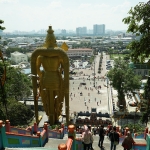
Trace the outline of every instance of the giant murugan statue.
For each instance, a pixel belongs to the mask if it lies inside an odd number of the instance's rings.
[[[51,125],[55,124],[58,120],[60,115],[61,115],[64,99],[66,99],[65,100],[66,121],[68,125],[69,117],[69,59],[66,53],[63,48],[59,48],[56,44],[56,40],[51,26],[49,26],[49,28],[47,32],[47,36],[45,42],[44,47],[40,48],[38,48],[32,53],[31,60],[31,69],[32,79],[33,89],[34,99],[35,111],[36,121],[38,121],[38,98],[40,95],[43,103],[43,105],[44,109]],[[63,71],[63,76],[62,74]]]

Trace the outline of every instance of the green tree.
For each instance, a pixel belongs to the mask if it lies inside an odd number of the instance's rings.
[[[25,125],[29,124],[32,119],[34,115],[34,112],[26,106],[25,105],[21,103],[16,101],[17,100],[12,100],[8,102],[8,107],[9,119],[11,123],[11,125],[15,126],[20,125]]]
[[[18,68],[14,68],[9,66],[7,68],[7,80],[6,84],[7,92],[8,97],[13,97],[17,100],[19,101],[20,100],[24,100],[22,99],[31,95],[31,83],[30,79],[24,74],[20,72],[22,71]]]
[[[142,2],[138,3],[135,7],[131,8],[128,13],[130,15],[122,20],[125,24],[128,24],[128,28],[127,32],[129,32],[135,34],[136,36],[140,36],[140,39],[132,41],[128,46],[128,48],[132,51],[131,53],[131,57],[134,62],[142,62],[146,59],[144,58],[148,58],[150,53],[150,18],[150,1],[149,1],[146,3]]]
[[[16,48],[8,48],[6,51],[6,56],[9,57],[10,57],[11,53],[15,52],[16,51],[21,52],[25,52],[21,49],[23,48],[14,47]]]
[[[141,121],[142,123],[146,123],[146,127],[147,126],[149,114],[150,114],[150,105],[149,107],[150,103],[150,76],[148,76],[148,79],[146,84],[144,88],[144,99],[145,99],[142,105],[143,108],[144,106],[144,109],[142,110],[144,110],[142,114]]]
[[[23,104],[13,99],[9,99],[7,105],[8,110],[9,118],[7,118],[4,112],[5,112],[4,109],[4,107],[1,107],[0,112],[1,112],[0,115],[1,120],[4,120],[9,119],[11,123],[12,126],[18,126],[18,125],[20,126],[25,125],[27,126],[31,121],[34,115],[34,112],[26,106]]]
[[[108,53],[110,56],[111,59],[112,57],[113,52],[114,54],[114,48],[109,48]]]
[[[113,68],[108,72],[107,76],[111,82],[110,83],[113,87],[113,88],[117,90],[118,94],[118,107],[124,109],[126,108],[126,104],[125,95],[127,95],[133,93],[134,93],[135,90],[140,88],[140,76],[135,75],[133,70],[128,67],[128,63],[120,58],[114,61],[114,68]]]
[[[73,49],[78,48],[79,48],[79,45],[75,43],[73,43],[72,46]]]
[[[5,108],[6,116],[8,116],[7,105],[6,95],[5,88],[5,76],[6,68],[5,63],[3,59],[3,55],[1,49],[0,50],[0,59],[3,61],[0,61],[1,62],[2,62],[0,65],[0,106],[2,104]],[[6,27],[2,27],[1,24],[5,22],[4,21],[0,19],[0,30],[4,30],[5,28]],[[1,109],[0,112],[2,112]],[[0,38],[1,40],[1,35]]]
[[[0,81],[0,101],[1,108],[0,106],[1,113],[3,107],[5,108],[5,112],[4,109],[2,114],[7,118],[9,118],[8,108],[7,104],[8,100],[13,99],[18,100],[16,101],[23,100],[23,98],[28,97],[30,94],[31,96],[31,82],[29,78],[24,74],[20,72],[19,68],[15,69],[16,68],[9,67],[11,66],[5,63],[5,66],[4,65],[3,63],[0,63],[0,77],[2,80],[2,76],[4,73],[4,67],[7,67],[6,68],[6,81],[4,85],[3,86]]]
[[[124,60],[129,62],[130,58],[130,57],[127,53],[126,56],[125,54],[123,58]]]
[[[81,41],[80,43],[80,47],[83,48],[84,46],[84,42]]]
[[[3,46],[5,46],[9,43],[7,41],[3,41]]]
[[[5,22],[4,21],[0,19],[0,30],[4,30],[5,28],[6,27],[2,27],[1,24]],[[1,40],[1,35],[0,38]]]
[[[88,48],[91,48],[91,42],[88,42],[87,45]]]
[[[3,114],[7,115],[5,116],[8,117],[7,105],[6,92],[6,88],[5,84],[6,86],[5,82],[6,84],[5,79],[6,66],[4,62],[2,60],[2,63],[0,63],[0,107],[2,105],[5,109],[5,113],[1,113]]]

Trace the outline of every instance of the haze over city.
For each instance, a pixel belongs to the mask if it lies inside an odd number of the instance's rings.
[[[126,30],[127,26],[122,21],[123,18],[128,16],[128,11],[137,4],[139,3],[139,0],[109,0],[105,1],[101,0],[72,0],[33,0],[35,1],[27,0],[0,0],[1,19],[5,21],[3,25],[6,29],[5,28],[4,32],[11,32],[15,30],[26,31],[30,31],[35,30],[35,31],[43,29],[47,29],[49,25],[52,25],[54,30],[57,29],[75,30],[77,27],[81,27],[86,26],[88,30],[93,28],[93,24],[105,24],[106,29],[117,30]],[[141,0],[140,2],[147,2],[149,0]]]

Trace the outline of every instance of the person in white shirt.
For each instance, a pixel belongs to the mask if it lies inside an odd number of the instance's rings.
[[[85,130],[82,134],[82,139],[84,146],[84,150],[90,150],[91,142],[93,143],[93,138],[92,134],[89,130],[87,126],[85,126],[84,129]]]

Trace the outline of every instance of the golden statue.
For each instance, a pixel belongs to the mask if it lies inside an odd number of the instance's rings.
[[[69,59],[67,55],[63,49],[56,46],[56,40],[51,26],[49,26],[49,28],[47,32],[48,33],[46,39],[44,46],[45,47],[39,48],[38,48],[32,53],[31,60],[31,70],[32,78],[33,90],[34,98],[35,110],[36,122],[38,122],[38,98],[40,95],[43,103],[43,106],[47,116],[49,117],[49,120],[51,125],[55,124],[58,120],[60,115],[61,115],[63,104],[64,99],[65,97],[65,101],[66,121],[68,125],[69,117]],[[62,72],[64,72],[64,74],[62,77]],[[39,83],[39,88],[38,85],[38,81]],[[43,70],[40,69],[43,68]]]

